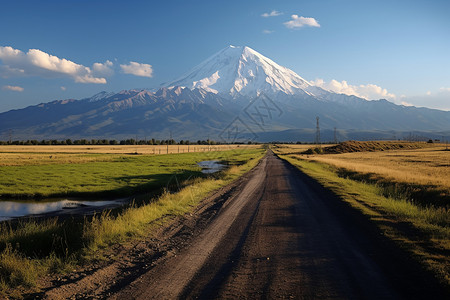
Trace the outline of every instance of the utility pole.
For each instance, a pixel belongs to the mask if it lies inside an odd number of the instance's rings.
[[[319,122],[319,118],[317,115],[316,120],[316,131],[315,144],[320,144],[320,129]]]
[[[8,133],[9,135],[9,143],[11,146],[12,142],[12,130],[10,129]]]

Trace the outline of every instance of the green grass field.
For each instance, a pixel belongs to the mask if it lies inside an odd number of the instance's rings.
[[[195,163],[205,160],[219,160],[230,165],[239,164],[262,150],[260,149],[189,153],[160,155],[86,154],[78,155],[59,153],[47,154],[30,165],[24,162],[20,165],[0,165],[0,198],[17,198],[78,196],[94,197],[105,196],[109,197],[124,196],[151,191],[169,182],[175,173],[179,179],[202,176],[200,168]],[[25,153],[20,156],[30,156]],[[50,155],[55,158],[49,160]],[[20,157],[16,157],[18,162]]]

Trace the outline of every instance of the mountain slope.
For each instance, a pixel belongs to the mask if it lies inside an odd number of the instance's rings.
[[[2,136],[6,136],[11,129],[16,139],[39,138],[98,138],[102,137],[119,138],[127,138],[136,136],[145,137],[166,138],[171,130],[176,138],[190,138],[201,136],[200,132],[217,133],[223,123],[229,122],[233,116],[222,108],[221,98],[214,94],[198,89],[192,90],[185,88],[163,88],[155,92],[144,90],[127,90],[101,99],[97,97],[80,100],[60,100],[11,111],[0,114],[0,127]]]

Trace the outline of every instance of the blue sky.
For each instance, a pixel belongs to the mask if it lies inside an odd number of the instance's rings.
[[[1,1],[0,18],[0,112],[58,99],[81,99],[102,91],[119,91],[123,89],[153,87],[178,77],[208,57],[229,45],[246,45],[320,86],[339,92],[357,95],[371,99],[386,98],[398,104],[422,106],[450,110],[450,1],[404,1],[324,0],[294,1],[285,0],[219,1],[108,1],[84,0],[24,1]]]

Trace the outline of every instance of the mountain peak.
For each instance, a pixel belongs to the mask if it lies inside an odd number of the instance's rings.
[[[307,94],[310,95],[314,90],[310,83],[291,70],[276,63],[248,46],[239,46],[229,45],[195,67],[189,72],[165,86],[184,86],[190,88],[201,88],[214,93],[218,93],[235,97],[240,95],[253,97],[262,92],[271,95],[281,93],[289,95]]]

